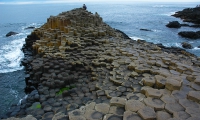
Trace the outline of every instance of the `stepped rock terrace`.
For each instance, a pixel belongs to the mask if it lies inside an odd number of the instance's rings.
[[[183,50],[179,50],[179,52],[171,52],[157,45],[140,40],[135,41],[130,39],[125,39],[122,33],[112,28],[103,22],[102,18],[97,13],[93,14],[85,10],[78,8],[70,11],[61,13],[57,16],[51,16],[43,26],[33,31],[31,35],[27,36],[26,43],[23,48],[25,57],[22,63],[26,68],[27,75],[26,78],[26,91],[30,93],[26,101],[21,103],[22,108],[17,112],[10,111],[10,114],[16,117],[23,117],[27,115],[31,115],[37,119],[48,119],[59,120],[63,119],[78,120],[148,120],[154,119],[161,120],[167,119],[171,120],[182,119],[200,119],[200,65],[199,58],[190,54]],[[62,88],[67,89],[60,92]],[[36,105],[36,109],[32,108]]]

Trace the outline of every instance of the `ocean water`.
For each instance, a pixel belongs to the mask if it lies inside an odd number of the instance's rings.
[[[35,27],[39,27],[45,23],[48,17],[52,15],[56,15],[64,11],[72,10],[72,9],[81,7],[83,3],[64,3],[62,4],[0,4],[0,92],[0,106],[4,109],[0,109],[0,116],[4,114],[9,108],[13,103],[18,103],[25,95],[23,90],[25,86],[24,79],[23,67],[20,64],[20,60],[24,57],[21,48],[25,41],[26,36],[31,33],[32,29],[24,29],[31,26]],[[168,28],[165,25],[170,21],[179,21],[180,23],[184,23],[179,18],[171,17],[172,14],[185,8],[191,7],[195,7],[198,3],[136,3],[134,2],[130,3],[86,3],[88,10],[93,13],[97,12],[104,19],[102,20],[112,27],[120,30],[126,33],[130,37],[134,40],[141,39],[145,40],[149,42],[157,43],[161,43],[166,46],[172,46],[181,47],[181,42],[188,42],[194,46],[194,49],[188,50],[190,52],[200,57],[200,48],[196,48],[200,45],[200,39],[196,40],[191,40],[177,36],[178,32],[183,31],[189,31],[187,30],[195,31],[200,30],[200,28],[196,28],[182,27],[178,29]],[[5,37],[6,34],[11,31],[18,32],[19,34],[9,37]],[[141,31],[140,28],[152,30],[150,31]],[[186,24],[192,24],[191,22]]]

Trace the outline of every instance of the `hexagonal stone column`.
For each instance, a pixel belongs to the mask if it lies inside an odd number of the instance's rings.
[[[145,120],[151,120],[156,119],[156,114],[153,108],[149,107],[147,107],[147,106],[143,108],[138,111],[138,114]]]
[[[128,111],[136,112],[141,109],[145,107],[145,105],[141,102],[138,100],[128,100],[125,105],[125,110]]]
[[[187,98],[196,102],[200,103],[200,91],[190,91],[187,96]]]

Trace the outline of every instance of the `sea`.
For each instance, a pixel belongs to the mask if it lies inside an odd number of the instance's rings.
[[[33,29],[25,29],[28,27],[33,27],[37,28],[44,24],[50,16],[55,16],[62,12],[71,10],[75,8],[80,8],[85,3],[78,2],[74,3],[73,2],[69,3],[46,3],[16,4],[0,4],[0,116],[4,115],[10,108],[14,104],[20,104],[20,100],[25,98],[26,94],[24,92],[25,83],[24,78],[25,75],[23,66],[19,65],[24,56],[21,49],[25,41],[26,36],[30,34]],[[167,28],[165,25],[170,21],[178,21],[181,23],[185,23],[181,19],[171,16],[172,14],[185,8],[191,8],[196,7],[197,3],[165,3],[143,2],[115,3],[99,3],[91,2],[93,3],[86,2],[87,10],[93,13],[97,12],[103,19],[103,21],[112,27],[121,30],[134,40],[140,39],[155,43],[161,43],[165,46],[171,47],[170,46],[181,47],[181,42],[187,42],[191,44],[194,48],[186,51],[193,53],[197,56],[200,56],[200,48],[197,47],[200,46],[200,39],[194,40],[183,38],[178,35],[178,32],[183,31],[196,31],[200,30],[200,28],[182,27],[178,29],[176,28]],[[11,31],[19,33],[19,34],[10,37],[6,37],[6,34]],[[151,31],[143,31],[139,29],[147,29]],[[191,25],[193,23],[186,23]]]

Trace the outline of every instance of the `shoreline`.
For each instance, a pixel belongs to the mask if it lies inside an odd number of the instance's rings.
[[[1,86],[4,86],[0,88],[1,92],[1,98],[0,96],[1,102],[1,111],[0,118],[4,116],[10,109],[7,108],[12,108],[12,106],[17,105],[19,101],[18,100],[18,99],[23,98],[25,94],[24,91],[25,84],[24,80],[25,74],[23,68],[22,70],[18,70],[13,72],[5,73],[0,73],[0,79],[2,80],[1,83],[2,83]]]
[[[71,119],[76,118],[89,118],[93,119],[97,117],[108,119],[114,117],[117,119],[132,117],[144,118],[156,118],[156,114],[165,115],[170,118],[174,111],[163,97],[170,99],[179,99],[193,100],[192,104],[200,105],[195,101],[199,100],[191,92],[197,92],[199,82],[194,80],[199,77],[198,70],[200,65],[199,58],[183,49],[165,47],[160,44],[149,43],[142,40],[134,41],[130,39],[126,39],[121,32],[117,32],[109,26],[105,24],[97,13],[94,15],[90,12],[79,9],[73,9],[72,11],[64,12],[57,16],[53,16],[48,19],[46,24],[32,32],[31,35],[27,36],[26,43],[23,48],[25,57],[22,63],[26,69],[26,92],[29,93],[27,100],[22,102],[23,109],[16,114],[19,118],[29,114],[38,119],[50,119],[56,117],[67,118]],[[133,102],[140,104],[139,109],[136,111],[126,107]],[[75,87],[62,92],[61,94],[57,95],[60,89],[71,86]],[[153,97],[160,102],[161,106],[157,107],[152,99]],[[153,116],[146,116],[142,111],[149,110]],[[180,101],[176,101],[179,106],[182,111],[185,107]],[[106,111],[103,110],[102,106],[109,109]],[[167,109],[162,106],[169,106],[171,109]],[[176,93],[183,95],[179,98]],[[164,113],[157,112],[164,109]],[[82,108],[81,106],[85,106],[85,112]],[[38,108],[32,108],[35,104]],[[83,21],[79,20],[81,15]],[[184,92],[186,87],[187,95]],[[72,112],[78,112],[78,115]],[[191,82],[191,85],[186,85]],[[188,118],[194,116],[190,115]],[[122,112],[117,112],[119,110]],[[177,116],[181,118],[178,114]]]

